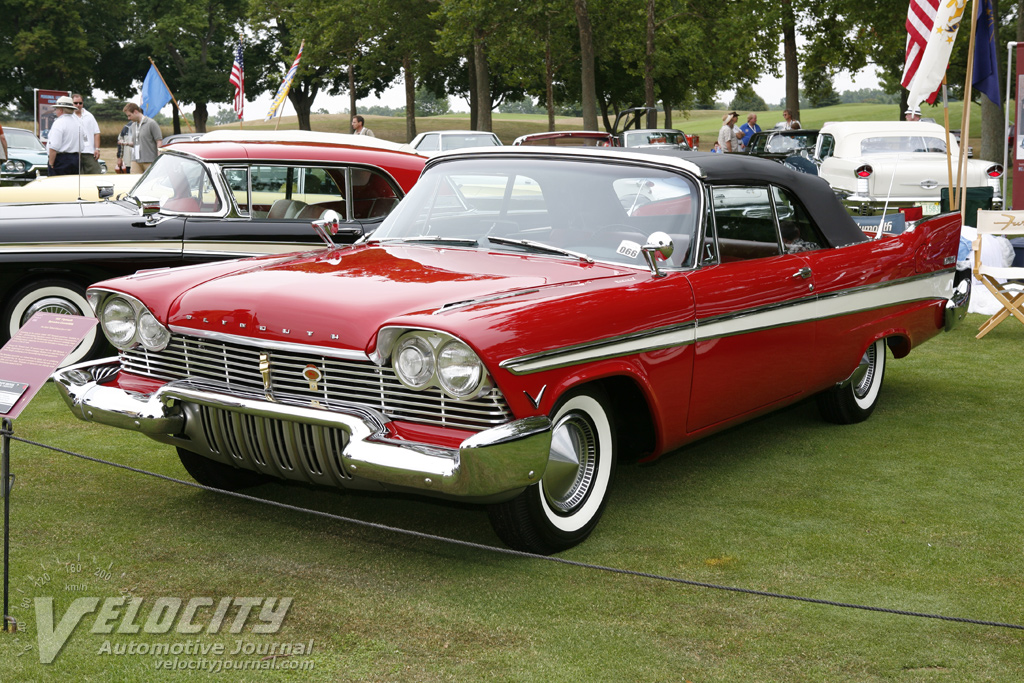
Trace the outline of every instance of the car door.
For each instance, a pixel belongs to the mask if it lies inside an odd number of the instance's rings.
[[[792,212],[776,187],[738,185],[710,188],[713,213],[714,248],[711,264],[700,268],[689,276],[696,301],[696,346],[687,431],[693,433],[764,409],[799,394],[805,385],[801,367],[815,347],[815,323],[813,319],[814,277],[807,260],[798,253],[788,253],[779,230],[779,215]]]

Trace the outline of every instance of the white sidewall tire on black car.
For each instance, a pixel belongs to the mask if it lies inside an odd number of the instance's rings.
[[[600,391],[585,391],[572,394],[563,399],[552,414],[552,449],[547,469],[541,482],[530,487],[513,500],[490,507],[490,517],[495,530],[505,543],[516,549],[545,554],[561,551],[579,544],[592,532],[604,510],[614,473],[616,456],[615,431],[607,400]]]
[[[864,421],[871,415],[877,405],[884,376],[886,361],[886,343],[884,339],[878,339],[863,354],[860,368],[864,371],[861,376],[856,376],[849,383],[832,388],[818,395],[817,400],[820,412],[825,420],[838,424],[852,424]]]
[[[64,280],[44,280],[23,287],[10,298],[8,306],[4,309],[3,330],[3,340],[9,339],[37,312],[42,311],[70,315],[76,315],[92,317],[92,310],[86,299],[84,289],[78,285]],[[97,325],[89,332],[81,343],[62,363],[61,367],[80,362],[94,356],[106,343]]]

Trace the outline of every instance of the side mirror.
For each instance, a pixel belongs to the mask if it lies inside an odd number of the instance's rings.
[[[323,213],[320,219],[312,221],[312,227],[326,244],[329,249],[334,249],[336,245],[331,237],[338,234],[340,222],[340,216],[335,210],[328,210]]]
[[[659,256],[664,260],[668,260],[674,252],[674,245],[672,239],[668,234],[659,231],[651,234],[648,238],[647,242],[641,249],[644,257],[654,277],[660,277],[666,275],[658,268],[657,256]]]
[[[98,197],[103,200],[107,200],[114,195],[114,187],[111,185],[101,185],[97,187]]]

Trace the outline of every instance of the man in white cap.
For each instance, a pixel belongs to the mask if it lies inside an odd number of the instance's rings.
[[[57,116],[49,130],[48,141],[48,153],[49,175],[74,175],[80,173],[80,155],[84,148],[84,132],[79,119],[74,113],[76,108],[70,96],[60,96],[54,105]]]
[[[921,121],[921,115],[920,110],[915,108],[910,108],[905,113],[905,121]]]

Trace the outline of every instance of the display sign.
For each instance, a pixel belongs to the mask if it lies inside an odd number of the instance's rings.
[[[904,232],[906,225],[905,216],[901,213],[894,213],[883,216],[851,216],[863,232],[876,235],[881,224],[883,235],[897,235]]]
[[[0,414],[14,420],[65,359],[82,341],[98,322],[95,318],[38,312],[0,349]]]
[[[60,96],[71,96],[71,92],[63,90],[48,90],[34,89],[35,115],[35,131],[37,136],[45,146],[49,131],[56,117],[54,105]]]
[[[1012,168],[1013,178],[1013,187],[1011,200],[1011,207],[1024,207],[1024,129],[1024,117],[1022,113],[1024,109],[1024,64],[1024,43],[1017,43],[1016,50],[1016,77],[1017,81],[1016,98],[1016,132],[1013,153],[1009,155],[1011,169],[1007,169],[1008,174]],[[1004,183],[1008,180],[1004,178]]]

